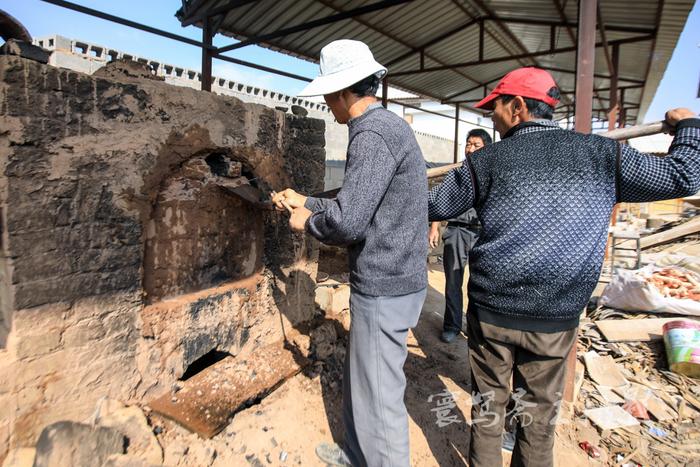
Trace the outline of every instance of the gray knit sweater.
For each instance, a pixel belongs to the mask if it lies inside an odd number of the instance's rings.
[[[351,286],[360,293],[373,296],[397,296],[412,293],[427,287],[426,255],[428,247],[427,179],[424,160],[412,130],[405,121],[393,113],[377,105],[372,105],[360,116],[349,121],[349,137],[346,168],[342,187],[335,199],[307,198],[306,207],[314,213],[307,222],[307,231],[323,243],[348,246]]]

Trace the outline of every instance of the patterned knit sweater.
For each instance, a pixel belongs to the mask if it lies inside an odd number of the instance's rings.
[[[429,194],[429,216],[431,221],[451,218],[473,206],[482,224],[482,234],[470,254],[469,312],[475,312],[480,320],[503,327],[528,331],[555,332],[577,327],[580,313],[590,297],[600,274],[612,208],[616,202],[642,202],[675,198],[692,195],[700,190],[700,119],[686,119],[679,123],[668,156],[658,157],[642,153],[628,146],[603,137],[566,131],[549,121],[526,122],[511,129],[502,141],[479,150],[466,160],[462,167],[449,172],[442,184],[433,188]]]

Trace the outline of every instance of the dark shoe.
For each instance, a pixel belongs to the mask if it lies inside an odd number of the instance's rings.
[[[457,331],[451,330],[447,330],[449,331],[443,331],[441,334],[440,338],[443,342],[448,343],[449,343],[453,342],[459,333]]]
[[[336,444],[321,443],[316,447],[315,451],[317,455],[322,461],[331,466],[352,467],[352,466],[347,456],[341,447]]]

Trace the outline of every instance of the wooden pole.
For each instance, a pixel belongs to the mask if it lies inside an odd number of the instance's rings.
[[[212,57],[211,50],[208,48],[213,44],[212,37],[210,19],[209,17],[204,17],[202,24],[202,31],[203,37],[202,41],[204,45],[202,48],[202,58],[201,81],[201,90],[204,91],[211,92],[212,70]]]
[[[596,33],[597,0],[579,0],[577,53],[575,107],[575,130],[582,133],[590,133],[592,128],[593,82],[594,76]]]
[[[610,87],[610,98],[608,116],[608,130],[611,130],[615,128],[619,112],[618,91],[619,58],[619,45],[613,45],[612,56],[613,73],[611,78]]]
[[[657,122],[629,127],[620,128],[606,132],[599,133],[599,135],[615,140],[624,140],[638,137],[651,135],[661,133],[665,131],[666,127],[664,122]],[[428,169],[428,178],[433,178],[441,176],[447,173],[453,169],[461,167],[462,163],[455,163],[439,167]]]
[[[389,107],[388,106],[388,84],[387,79],[385,76],[382,81],[382,106],[385,108]]]
[[[453,161],[456,165],[459,160],[459,121],[460,105],[456,103],[455,108],[455,119],[454,148]]]

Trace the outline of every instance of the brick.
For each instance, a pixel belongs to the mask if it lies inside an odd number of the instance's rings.
[[[90,320],[88,321],[80,322],[66,329],[63,335],[63,348],[69,348],[83,346],[90,344],[94,341],[102,338],[105,334],[105,330],[100,322],[96,320]]]
[[[125,268],[119,271],[103,273],[89,272],[84,272],[67,276],[17,284],[15,288],[15,306],[22,308],[29,308],[42,305],[56,301],[68,301],[91,295],[98,295],[111,292],[135,290],[141,286],[140,268],[135,265],[129,268]]]
[[[142,248],[139,244],[135,246],[123,246],[113,249],[89,249],[78,252],[67,250],[56,250],[48,252],[23,256],[20,261],[16,261],[13,273],[13,281],[17,283],[49,279],[81,272],[107,272],[116,271],[123,268],[140,268]]]
[[[41,334],[29,335],[22,336],[17,343],[16,350],[17,358],[21,360],[26,358],[37,357],[57,350],[60,346],[61,336],[60,330],[56,329],[40,330]]]

